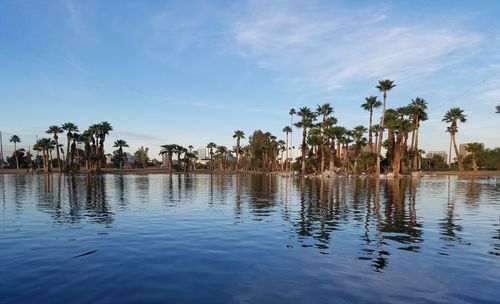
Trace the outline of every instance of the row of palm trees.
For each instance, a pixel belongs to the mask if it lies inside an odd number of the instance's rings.
[[[179,168],[181,168],[186,171],[190,168],[193,169],[194,164],[197,157],[197,152],[192,150],[194,146],[190,145],[186,148],[180,145],[176,144],[167,144],[161,146],[161,150],[159,154],[167,156],[167,164],[169,171],[173,171],[173,156],[176,155],[179,164]]]
[[[423,150],[419,149],[419,130],[422,122],[428,120],[427,102],[424,98],[416,97],[406,106],[394,108],[388,108],[388,94],[396,85],[393,80],[386,79],[378,82],[376,87],[382,95],[382,101],[376,96],[366,97],[361,107],[369,113],[368,128],[362,125],[349,129],[339,125],[337,118],[333,116],[334,110],[330,103],[319,104],[315,110],[308,107],[289,110],[290,124],[281,129],[285,135],[286,141],[278,140],[274,135],[257,130],[249,139],[249,144],[241,147],[241,139],[245,138],[244,132],[240,130],[235,131],[236,146],[232,150],[236,156],[234,168],[238,170],[250,167],[268,170],[292,170],[293,166],[303,174],[311,172],[322,173],[329,171],[364,172],[379,175],[382,168],[396,176],[401,173],[419,170]],[[456,134],[458,130],[458,123],[465,123],[467,119],[461,108],[452,108],[443,116],[443,121],[449,124],[447,130],[450,134],[450,148],[454,148],[459,169],[464,170],[462,157],[459,153],[456,142]],[[292,140],[293,126],[301,131],[302,139],[300,146],[301,154],[295,161],[290,155],[293,150]],[[379,124],[374,124],[374,111],[382,106]],[[219,148],[215,143],[208,143],[211,164],[214,150]],[[385,157],[382,156],[382,146],[387,151]],[[299,119],[294,123],[295,114]],[[469,149],[475,149],[473,144]],[[368,140],[364,135],[368,133]],[[281,166],[277,165],[281,161]]]
[[[80,170],[80,162],[82,158],[85,162],[85,167],[90,172],[100,172],[105,158],[104,145],[106,137],[113,128],[109,122],[104,121],[97,124],[93,124],[80,134],[78,126],[74,123],[68,122],[61,125],[50,125],[46,131],[51,137],[38,138],[32,149],[41,153],[41,159],[44,172],[49,172],[52,168],[52,151],[56,150],[56,156],[57,168],[59,172]],[[17,144],[22,141],[19,136],[13,135],[9,140],[14,143],[14,155],[16,155],[16,165],[19,170],[19,164],[17,160]],[[66,146],[66,153],[64,153],[64,145],[59,143],[59,135],[65,132],[67,137]],[[77,144],[83,145],[84,149],[78,149]],[[121,143],[121,147],[129,145],[123,144],[119,139],[118,143]],[[62,152],[64,157],[59,156]]]
[[[315,110],[308,107],[293,108],[289,110],[290,124],[282,129],[286,140],[279,140],[269,132],[256,131],[250,136],[248,145],[242,146],[241,141],[246,136],[242,130],[236,130],[233,135],[236,143],[232,150],[211,142],[206,146],[210,156],[209,166],[210,170],[232,168],[239,170],[258,169],[267,171],[282,170],[298,170],[303,174],[310,172],[320,173],[337,171],[374,173],[379,176],[382,167],[396,175],[419,169],[419,161],[423,152],[419,147],[419,129],[422,122],[428,120],[426,99],[415,97],[406,107],[387,108],[388,94],[396,85],[391,79],[379,80],[376,87],[382,95],[382,101],[376,96],[367,96],[360,107],[369,113],[368,128],[362,125],[349,129],[339,125],[331,103],[318,104]],[[80,134],[78,126],[70,122],[60,125],[50,125],[46,131],[52,137],[38,139],[33,148],[42,153],[41,158],[45,172],[49,172],[52,166],[52,150],[56,151],[57,168],[59,172],[79,170],[83,159],[88,172],[100,172],[105,159],[104,146],[106,137],[113,128],[108,122],[104,121],[97,124],[93,124]],[[456,139],[459,123],[465,123],[467,118],[462,109],[455,107],[445,113],[442,121],[449,124],[446,131],[450,134],[450,164],[452,146],[455,153],[460,172],[464,170],[463,159],[457,148]],[[161,155],[167,155],[167,164],[170,172],[173,168],[173,155],[176,155],[182,169],[187,170],[194,167],[197,156],[190,145],[187,149],[175,143],[161,146]],[[294,127],[301,131],[302,137],[300,147],[301,155],[294,160],[293,131]],[[114,144],[119,161],[118,165],[121,169],[124,164],[124,155],[123,148],[128,146],[127,141],[119,139]],[[467,150],[475,155],[481,150],[481,143],[471,143]],[[15,152],[21,140],[19,136],[14,135],[8,140],[13,143]],[[58,140],[61,133],[66,133],[66,153]],[[379,124],[374,124],[374,111],[382,107]],[[228,163],[228,158],[233,152],[237,160]],[[383,146],[387,151],[385,159],[381,154]],[[20,168],[16,152],[16,167]],[[294,123],[294,116],[298,116],[299,120]],[[474,159],[473,168],[478,169]],[[496,109],[500,114],[500,104]],[[79,149],[77,145],[83,145],[83,149]]]

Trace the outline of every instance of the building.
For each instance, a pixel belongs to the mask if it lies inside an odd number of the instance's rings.
[[[197,149],[198,155],[198,159],[201,160],[205,160],[210,158],[208,154],[207,148],[205,147],[200,147]]]
[[[430,151],[426,153],[426,158],[430,159],[437,155],[441,157],[442,157],[443,161],[447,162],[448,158],[448,156],[446,152],[444,151]]]
[[[459,154],[463,157],[464,157],[471,153],[469,152],[468,152],[466,148],[467,144],[459,144]]]

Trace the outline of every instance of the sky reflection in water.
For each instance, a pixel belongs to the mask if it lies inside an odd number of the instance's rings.
[[[74,303],[95,302],[203,302],[207,303],[254,302],[278,303],[285,301],[312,303],[339,301],[362,302],[494,302],[499,298],[500,266],[500,181],[483,178],[474,179],[453,177],[383,180],[379,183],[371,179],[293,179],[262,175],[143,175],[63,176],[55,175],[0,175],[0,227],[2,235],[0,242],[0,295],[5,303],[28,302]]]

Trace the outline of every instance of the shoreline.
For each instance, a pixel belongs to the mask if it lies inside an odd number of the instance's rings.
[[[232,170],[222,171],[217,170],[215,171],[204,170],[186,171],[188,172],[180,171],[174,171],[170,172],[167,168],[137,168],[127,169],[103,168],[101,174],[157,174],[235,174],[239,173],[250,174],[265,174],[280,175],[281,172],[270,172],[248,171],[236,171]],[[462,171],[464,172],[456,171],[421,171],[423,177],[444,176],[460,176],[475,177],[496,176],[500,176],[500,170],[494,171],[488,170],[490,171]],[[27,174],[44,174],[43,172],[35,173],[30,173],[26,172],[26,169],[0,169],[0,174],[16,174],[20,175]],[[321,175],[316,175],[308,174],[303,177],[321,177]],[[88,174],[89,172],[85,171],[81,171],[74,174]],[[61,174],[57,171],[53,171],[48,174]],[[367,175],[362,177],[374,178],[374,175]],[[400,175],[400,177],[411,177],[411,175]],[[362,175],[354,175],[358,177]],[[66,174],[64,171],[62,174]]]

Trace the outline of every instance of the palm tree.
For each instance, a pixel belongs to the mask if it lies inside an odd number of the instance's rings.
[[[475,142],[473,143],[467,143],[466,148],[467,151],[471,153],[472,157],[472,164],[473,170],[477,172],[478,171],[477,160],[477,154],[483,151],[484,149],[484,144]]]
[[[447,130],[450,134],[450,139],[455,151],[460,171],[464,171],[462,160],[462,156],[459,154],[458,149],[456,144],[456,140],[455,136],[458,131],[458,122],[465,123],[467,119],[465,114],[463,114],[463,110],[455,106],[445,113],[444,117],[442,121],[451,124]]]
[[[352,131],[354,143],[354,158],[355,156],[354,168],[356,168],[361,151],[362,147],[366,145],[366,139],[364,135],[367,131],[366,127],[362,125],[361,125],[354,127]]]
[[[292,130],[290,133],[290,146],[293,147],[293,120],[293,116],[296,115],[296,110],[293,108],[291,108],[289,112],[289,114],[291,117],[291,122],[290,127]],[[292,158],[293,161],[293,149],[292,148],[291,153],[290,157]]]
[[[9,140],[10,143],[11,141],[14,145],[14,153],[16,162],[16,166],[18,170],[19,169],[19,165],[17,151],[17,143],[19,143],[21,142],[20,137],[16,135],[12,135]]]
[[[417,170],[417,165],[419,157],[418,150],[418,133],[421,121],[424,121],[428,119],[427,111],[427,103],[424,98],[417,97],[412,100],[409,106],[409,110],[411,114],[412,118],[412,122],[414,127],[414,131],[412,133],[412,139],[410,148],[414,152],[413,161],[412,167]]]
[[[162,148],[159,154],[160,155],[167,155],[168,159],[169,172],[172,172],[172,158],[176,145],[174,144],[168,144],[166,145],[162,145],[161,148]]]
[[[213,156],[214,152],[213,149],[217,148],[217,145],[213,142],[209,142],[211,143],[207,144],[207,148],[209,149],[210,159],[210,164],[211,170],[214,170],[213,161]]]
[[[331,103],[325,103],[322,105],[318,105],[317,109],[316,110],[317,114],[322,116],[322,122],[320,126],[320,133],[322,132],[321,130],[325,130],[327,126],[327,119],[333,112],[334,111],[330,104]],[[324,165],[326,153],[326,144],[324,143],[324,139],[322,135],[320,138],[320,152],[321,150],[320,172],[324,173]]]
[[[236,130],[234,133],[233,138],[236,138],[236,155],[237,159],[236,162],[236,171],[238,171],[239,164],[240,160],[240,140],[245,138],[245,136],[244,132],[240,130]]]
[[[377,90],[378,88],[380,92],[383,92],[383,106],[380,126],[379,131],[377,153],[376,174],[378,178],[380,174],[380,157],[383,138],[384,124],[385,114],[386,108],[387,92],[389,91],[396,86],[392,80],[386,79],[384,80],[379,81],[379,85],[376,86]]]
[[[80,149],[76,146],[79,144],[83,142],[81,138],[82,137],[80,134],[76,133],[72,133],[72,137],[71,135],[72,141],[70,153],[71,155],[71,163],[72,165],[75,161],[75,157],[77,162],[76,163],[78,169],[79,171],[80,165]]]
[[[366,102],[361,105],[361,106],[364,110],[369,111],[369,134],[368,145],[370,149],[370,151],[373,151],[373,142],[372,138],[373,128],[372,120],[373,116],[373,110],[380,107],[382,105],[381,101],[378,100],[376,96],[369,96],[371,97],[366,97],[365,100]]]
[[[61,126],[63,130],[67,131],[67,137],[66,156],[66,162],[65,166],[68,171],[71,160],[75,157],[70,155],[70,141],[73,135],[73,132],[79,132],[78,128],[75,124],[70,122],[66,122]]]
[[[372,125],[372,130],[374,130],[374,132],[373,132],[375,137],[374,144],[374,151],[378,147],[378,138],[379,134],[378,130],[380,129],[380,125],[379,124],[376,124]],[[376,153],[376,151],[375,151],[372,152]]]
[[[285,126],[282,131],[286,134],[286,145],[285,162],[285,170],[288,170],[289,155],[288,154],[288,134],[292,132],[292,128],[289,126]]]
[[[106,121],[104,121],[98,124],[99,144],[98,150],[99,152],[98,154],[99,158],[97,164],[97,172],[100,172],[101,168],[102,161],[104,160],[104,144],[106,137],[113,129],[110,123]]]
[[[223,146],[217,146],[216,149],[216,154],[218,158],[219,164],[219,169],[221,170],[225,170],[225,161],[228,151],[227,147]]]
[[[401,170],[401,159],[404,152],[405,154],[405,140],[406,136],[412,127],[412,123],[409,118],[408,112],[408,107],[402,107],[395,109],[388,109],[386,113],[385,127],[388,129],[388,137],[390,144],[388,149],[388,153],[392,162],[392,171],[395,177],[398,176]]]
[[[294,124],[297,128],[302,128],[303,130],[302,141],[301,151],[302,149],[301,168],[301,174],[305,174],[306,172],[305,159],[307,145],[306,147],[307,129],[308,128],[312,127],[313,123],[314,120],[316,116],[315,115],[311,110],[310,108],[306,107],[301,107],[297,113],[301,118],[302,119],[298,122]]]
[[[53,134],[53,137],[55,141],[55,146],[57,147],[59,146],[58,139],[58,134],[63,133],[63,129],[60,126],[54,125],[50,126],[46,132],[48,134]],[[59,149],[56,149],[56,154],[58,162],[58,167],[60,172],[62,172],[62,169],[60,155]]]
[[[48,173],[50,169],[49,162],[49,151],[52,147],[52,140],[49,138],[42,138],[37,141],[33,147],[36,150],[42,152],[42,159],[44,171],[46,173]]]
[[[128,143],[124,140],[120,139],[115,141],[113,147],[118,148],[119,164],[119,169],[122,169],[124,161],[123,158],[123,147],[129,147]]]

